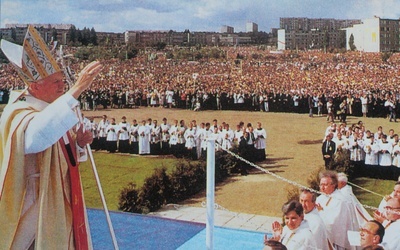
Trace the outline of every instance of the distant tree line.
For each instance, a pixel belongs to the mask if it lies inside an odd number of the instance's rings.
[[[70,34],[69,39],[69,43],[73,44],[74,45],[81,45],[85,46],[92,45],[97,46],[98,44],[97,35],[95,29],[92,27],[91,29],[84,27],[84,29],[83,30],[77,29],[73,24],[69,30]]]

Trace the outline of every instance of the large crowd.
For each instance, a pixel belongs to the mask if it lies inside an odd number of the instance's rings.
[[[392,109],[395,114],[399,107],[399,91],[397,85],[399,78],[398,74],[397,55],[393,55],[392,61],[384,63],[378,54],[369,54],[349,53],[336,55],[317,52],[307,52],[299,53],[299,57],[291,57],[285,54],[272,55],[254,48],[226,48],[228,55],[242,54],[247,59],[239,60],[213,59],[196,62],[169,60],[162,57],[155,61],[150,61],[140,58],[125,62],[111,61],[91,90],[84,95],[81,100],[87,110],[99,106],[115,108],[149,106],[174,107],[197,110],[214,109],[259,110],[263,111],[311,113],[318,114],[332,112],[341,112],[340,104],[346,99],[346,114],[359,116],[386,117]],[[264,60],[251,58],[253,53],[263,53]],[[332,103],[331,111],[327,106],[330,99]],[[392,106],[386,105],[388,100],[392,102]]]
[[[143,54],[133,59],[124,61],[116,59],[108,60],[104,63],[106,67],[90,88],[80,98],[83,109],[90,110],[109,107],[114,108],[154,106],[182,108],[195,110],[218,109],[256,110],[276,112],[294,112],[315,114],[328,113],[342,113],[359,116],[386,117],[392,112],[394,117],[399,111],[400,92],[398,88],[399,74],[399,55],[393,54],[385,63],[379,53],[371,53],[349,52],[338,54],[310,51],[294,53],[271,54],[270,51],[260,49],[256,47],[225,47],[226,58],[217,59],[205,58],[195,61],[169,59],[162,53],[157,53],[157,58],[150,60]],[[0,71],[0,89],[7,90],[23,86],[8,66],[3,65]],[[84,62],[70,63],[72,72],[78,72],[83,67]],[[346,99],[346,110],[339,106]],[[329,111],[327,105],[331,99]]]
[[[382,60],[381,53],[348,52],[339,54],[325,53],[317,51],[287,52],[276,54],[254,47],[225,47],[226,58],[218,59],[204,58],[198,61],[168,59],[158,52],[158,58],[150,60],[141,55],[131,60],[122,61],[114,59],[103,62],[106,66],[93,83],[79,98],[84,111],[102,108],[130,108],[144,106],[153,106],[190,109],[198,111],[210,109],[225,110],[229,109],[274,112],[288,112],[307,113],[311,116],[326,113],[332,124],[327,128],[322,148],[323,158],[328,169],[334,157],[348,157],[358,169],[367,166],[400,167],[400,148],[398,136],[393,129],[385,133],[381,126],[377,131],[367,130],[361,122],[347,127],[346,116],[389,117],[390,121],[395,121],[400,107],[399,74],[399,55],[393,54],[387,62]],[[345,176],[327,171],[320,176],[320,192],[327,195],[318,195],[308,190],[301,190],[299,201],[290,201],[283,206],[282,210],[285,221],[284,227],[279,223],[273,223],[274,237],[265,239],[265,245],[277,244],[284,249],[355,249],[346,231],[360,231],[359,245],[365,249],[400,249],[400,183],[396,182],[393,193],[383,199],[373,217],[363,210],[349,187]],[[118,121],[104,117],[98,123],[92,119],[86,119],[84,126],[93,133],[92,149],[113,152],[140,154],[172,154],[178,157],[189,157],[193,159],[204,157],[207,138],[212,138],[218,142],[217,149],[230,149],[236,145],[242,157],[258,161],[265,159],[267,133],[260,122],[255,126],[242,123],[233,125],[234,129],[228,124],[215,120],[202,122],[177,120],[171,122],[166,119],[160,122],[151,119],[128,122],[124,116]],[[6,103],[10,90],[25,88],[9,64],[0,67],[0,102]],[[71,72],[80,72],[86,62],[72,62]],[[334,122],[339,117],[340,125]]]

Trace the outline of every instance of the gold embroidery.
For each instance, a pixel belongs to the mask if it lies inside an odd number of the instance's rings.
[[[332,198],[333,197],[330,197],[327,202],[326,205],[327,206],[328,206]]]

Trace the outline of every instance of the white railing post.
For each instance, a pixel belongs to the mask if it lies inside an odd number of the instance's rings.
[[[206,190],[207,210],[206,233],[206,249],[211,250],[213,249],[213,243],[214,221],[214,207],[215,185],[215,140],[210,138],[207,142],[207,181]]]

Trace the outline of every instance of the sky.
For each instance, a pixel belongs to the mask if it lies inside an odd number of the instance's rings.
[[[362,19],[376,17],[395,19],[400,18],[400,0],[0,0],[1,13],[0,22],[0,27],[4,28],[6,23],[34,23],[73,24],[80,29],[93,27],[96,31],[107,32],[124,32],[128,30],[166,30],[183,31],[187,28],[191,31],[211,31],[220,32],[222,25],[234,26],[235,32],[245,31],[246,22],[258,23],[259,31],[271,32],[271,28],[279,28],[279,17],[333,18],[338,19]]]

